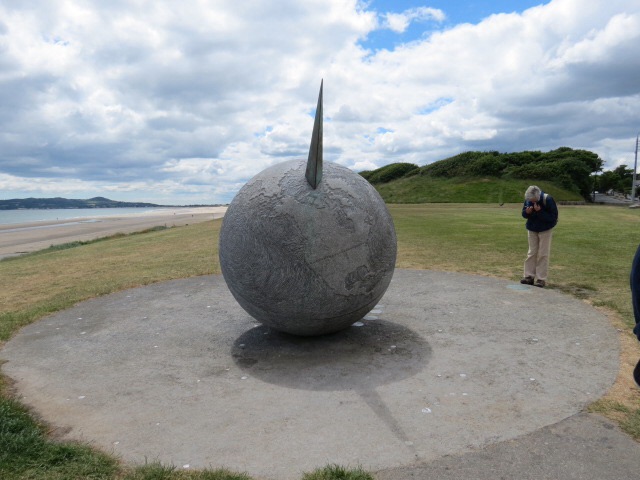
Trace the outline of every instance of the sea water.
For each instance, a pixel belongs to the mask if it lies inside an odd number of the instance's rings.
[[[97,217],[129,215],[166,210],[163,208],[134,207],[130,208],[96,208],[74,209],[30,209],[8,210],[0,210],[0,225],[28,223],[42,221],[68,220],[79,219],[88,219]]]

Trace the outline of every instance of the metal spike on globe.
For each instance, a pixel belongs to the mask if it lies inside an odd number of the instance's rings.
[[[319,94],[314,123],[305,176],[312,188],[316,189],[322,178],[323,150],[323,109],[322,103],[323,81],[322,79]]]

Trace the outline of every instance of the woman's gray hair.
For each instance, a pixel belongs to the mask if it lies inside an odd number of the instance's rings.
[[[540,198],[541,190],[539,187],[532,185],[533,186],[529,186],[524,195],[526,201],[538,201]]]

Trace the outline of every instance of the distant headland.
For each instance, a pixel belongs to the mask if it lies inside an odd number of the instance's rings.
[[[59,197],[53,198],[32,198],[18,199],[0,200],[0,210],[35,209],[76,209],[99,208],[147,208],[178,207],[170,205],[163,205],[141,202],[126,202],[111,200],[104,197],[96,197],[88,199],[70,199]],[[189,205],[183,207],[218,206],[216,205]]]

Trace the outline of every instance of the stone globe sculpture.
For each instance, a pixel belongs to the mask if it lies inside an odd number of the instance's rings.
[[[308,161],[287,161],[270,167],[253,177],[238,193],[231,203],[224,217],[219,239],[219,256],[222,273],[230,291],[241,306],[260,323],[286,333],[308,336],[332,333],[348,327],[364,317],[377,303],[386,291],[393,274],[397,251],[395,230],[391,216],[377,191],[361,176],[342,166],[322,160],[322,88],[321,84]]]

